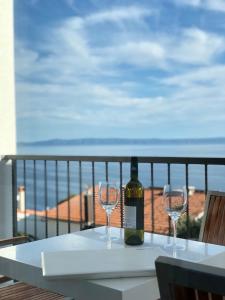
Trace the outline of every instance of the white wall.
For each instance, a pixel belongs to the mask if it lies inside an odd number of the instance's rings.
[[[15,154],[16,150],[16,136],[15,113],[15,95],[14,72],[14,57],[13,16],[13,0],[0,0],[0,155],[9,154]]]
[[[14,72],[14,55],[13,10],[13,0],[0,0],[0,156],[7,154],[16,154],[16,136],[15,113],[15,95]],[[12,199],[11,166],[0,161],[0,238],[12,235]]]

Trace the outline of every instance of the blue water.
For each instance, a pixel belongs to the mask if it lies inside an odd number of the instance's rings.
[[[125,156],[169,156],[202,157],[224,157],[225,153],[225,145],[221,144],[207,145],[144,145],[82,146],[63,146],[39,147],[24,146],[18,148],[18,154],[32,154],[55,155],[82,155]],[[45,197],[44,162],[40,161],[36,161],[36,172],[34,174],[33,161],[27,161],[25,170],[26,180],[26,195],[27,207],[34,208],[35,190],[36,189],[37,209],[44,209]],[[55,162],[48,161],[47,164],[47,196],[48,206],[52,207],[68,196],[67,171],[67,167],[66,162],[58,162],[58,178],[56,178],[56,166]],[[208,166],[208,186],[209,190],[225,190],[225,166]],[[204,166],[189,165],[189,185],[194,186],[198,189],[204,189],[205,185]],[[70,195],[79,193],[80,186],[79,179],[79,166],[77,162],[70,162],[70,188],[69,193]],[[171,183],[179,185],[185,185],[185,166],[181,165],[171,165]],[[154,186],[163,186],[167,181],[167,168],[166,164],[157,164],[154,168]],[[92,185],[91,169],[92,167],[91,163],[82,163],[82,190]],[[145,187],[149,187],[151,183],[150,166],[147,164],[140,164],[139,169],[139,176],[140,180]],[[105,178],[105,163],[95,163],[95,185],[99,181]],[[119,180],[119,163],[109,163],[109,179]],[[18,161],[18,179],[17,186],[24,185],[24,170],[23,161]],[[123,183],[125,184],[129,179],[129,164],[125,163],[123,166]],[[34,177],[36,177],[36,188],[34,184]]]
[[[225,144],[206,144],[204,145],[123,145],[83,146],[22,146],[18,147],[18,154],[32,154],[55,155],[98,155],[121,156],[177,156],[206,157],[225,157]]]

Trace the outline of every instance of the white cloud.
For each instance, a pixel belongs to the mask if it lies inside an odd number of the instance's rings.
[[[202,4],[202,0],[173,0],[176,4],[181,5],[189,5],[197,7],[201,5]]]
[[[199,115],[199,106],[201,110],[201,122],[206,122],[210,111],[220,119],[225,116],[224,107],[225,94],[224,90],[225,66],[215,64],[225,48],[224,38],[218,34],[207,32],[195,27],[180,29],[173,35],[167,35],[159,30],[156,35],[150,27],[143,32],[136,23],[145,20],[146,16],[150,16],[152,12],[141,7],[130,6],[126,8],[122,7],[94,13],[85,17],[75,17],[67,19],[52,29],[48,29],[39,44],[38,48],[33,51],[20,41],[16,46],[17,75],[17,92],[20,102],[18,109],[19,118],[46,119],[58,120],[62,122],[77,125],[98,125],[103,127],[109,124],[119,127],[132,126],[133,119],[138,126],[144,125],[155,126],[161,123],[169,123],[172,115],[174,123],[186,121],[188,125],[193,119],[196,123],[200,122]],[[117,23],[123,23],[123,26],[113,26],[112,35],[104,36],[104,22]],[[156,74],[152,70],[161,72],[168,77],[163,80]],[[154,87],[145,79],[151,76],[154,78]],[[93,31],[91,24],[98,26],[99,31]],[[198,107],[197,112],[193,111],[195,103]],[[214,108],[212,98],[218,103]],[[171,75],[174,70],[179,75]],[[131,88],[130,82],[135,82],[135,89],[133,83]],[[136,22],[134,26],[130,26],[132,22]],[[102,40],[98,43],[99,35]]]
[[[214,34],[208,33],[204,31],[197,28],[189,28],[183,30],[182,37],[178,38],[176,44],[172,46],[172,48],[168,55],[174,60],[180,62],[191,64],[208,64],[215,58],[225,50],[225,42],[224,37]]]
[[[86,126],[102,126],[106,128],[111,125],[118,128],[122,128],[128,126],[132,126],[131,120],[135,120],[135,126],[157,126],[157,124],[170,124],[172,115],[173,123],[179,122],[183,123],[204,124],[208,122],[216,122],[223,121],[225,117],[225,107],[224,103],[225,95],[225,90],[221,88],[225,77],[225,67],[219,66],[216,69],[204,68],[197,73],[191,72],[185,75],[171,77],[161,82],[163,92],[163,86],[173,86],[172,92],[166,96],[145,97],[130,95],[126,89],[118,84],[114,87],[107,86],[106,83],[98,84],[94,84],[90,82],[77,82],[77,85],[53,85],[34,84],[31,88],[31,84],[20,85],[19,95],[23,99],[23,103],[18,112],[19,118],[30,119],[38,119],[42,120],[47,119],[70,124]],[[33,110],[33,103],[37,104]]]
[[[138,41],[140,42],[131,41],[126,42],[117,46],[114,45],[110,47],[103,48],[101,51],[101,56],[105,58],[105,61],[109,63],[118,65],[123,64],[144,68],[155,67],[159,68],[163,68],[165,61],[165,57],[166,55],[163,46],[156,42],[149,40],[144,41]]]
[[[163,84],[164,83],[168,85],[173,85],[182,87],[188,87],[191,85],[195,85],[204,86],[208,88],[210,88],[215,85],[221,85],[224,83],[225,73],[225,65],[215,65],[211,66],[203,67],[187,72],[183,73],[180,75],[172,76],[168,78],[163,80]],[[218,94],[219,90],[223,90],[225,89],[219,89],[216,94]]]
[[[46,118],[54,120],[60,120],[60,122],[73,123],[86,125],[88,124],[105,126],[110,123],[117,127],[122,126],[127,126],[132,119],[136,118],[136,124],[146,124],[151,123],[155,115],[162,115],[165,106],[163,104],[165,100],[161,97],[136,97],[132,95],[124,88],[117,86],[116,89],[105,84],[94,84],[90,82],[86,83],[81,81],[74,86],[54,84],[45,84],[29,83],[19,84],[17,91],[19,96],[23,99],[23,103],[19,106],[18,115],[20,119],[42,119]],[[32,107],[32,103],[37,103],[35,110]],[[43,112],[42,117],[40,112]]]
[[[117,76],[117,66],[124,63],[136,66],[147,66],[155,64],[156,60],[160,64],[163,59],[163,50],[159,44],[151,41],[145,41],[138,43],[128,38],[126,43],[123,32],[118,32],[118,38],[117,43],[109,37],[107,41],[107,45],[100,48],[95,45],[90,45],[89,40],[92,30],[89,23],[94,23],[109,21],[117,22],[127,20],[132,22],[141,21],[147,15],[151,14],[150,10],[137,7],[132,6],[126,7],[115,8],[109,11],[103,11],[89,15],[83,18],[79,17],[72,17],[63,22],[53,29],[50,28],[45,34],[44,39],[36,52],[27,48],[21,43],[17,45],[17,61],[19,61],[17,68],[17,73],[24,76],[28,75],[32,72],[46,80],[52,81],[69,82],[75,81],[78,76],[89,76],[104,75]],[[47,55],[39,57],[39,52],[47,52]]]
[[[185,119],[189,118],[194,122],[202,124],[210,120],[216,123],[225,120],[225,90],[223,89],[225,74],[225,65],[218,65],[203,67],[178,75],[169,77],[169,78],[162,80],[162,84],[168,85],[173,87],[172,91],[172,95],[170,95],[171,103],[174,103],[171,108],[174,106],[174,111],[179,112]]]
[[[108,20],[118,21],[130,18],[131,22],[135,18],[140,19],[151,12],[146,9],[132,6],[125,8],[114,8],[113,10],[94,13],[84,18],[78,17],[69,18],[53,29],[49,29],[40,45],[38,51],[30,50],[21,43],[16,46],[18,63],[17,72],[25,76],[33,73],[45,80],[63,82],[74,82],[78,76],[118,76],[120,66],[124,64],[138,68],[151,69],[166,69],[173,65],[174,62],[188,64],[208,64],[215,59],[224,49],[225,45],[224,38],[215,34],[205,32],[197,28],[188,28],[180,31],[180,34],[173,37],[158,33],[157,37],[149,31],[143,36],[132,28],[130,31],[125,28],[116,31],[116,38],[110,36],[106,39],[104,44],[100,45],[90,42],[92,30],[87,24],[92,20],[92,22],[102,22]],[[47,55],[39,56],[39,52],[47,52]]]
[[[179,34],[172,37],[164,34],[158,34],[157,38],[154,38],[150,35],[143,39],[136,40],[132,37],[128,40],[122,40],[118,34],[118,45],[111,44],[113,45],[103,48],[95,53],[101,56],[101,63],[109,63],[115,66],[116,65],[125,64],[136,67],[147,69],[168,69],[173,66],[174,62],[179,64],[194,65],[206,65],[211,63],[217,59],[225,50],[225,41],[224,37],[213,33],[209,33],[198,28],[192,27],[190,28],[182,29]]]
[[[96,103],[99,103],[105,107],[109,109],[116,108],[126,108],[124,109],[131,107],[136,109],[139,110],[145,109],[149,107],[152,107],[152,104],[156,102],[158,103],[163,101],[163,98],[159,97],[152,98],[144,97],[138,97],[130,96],[128,92],[125,89],[121,88],[116,90],[105,85],[99,85],[90,85],[89,88],[90,93],[94,96]]]
[[[214,10],[221,11],[225,12],[225,1],[223,0],[206,0],[206,7],[208,7],[210,9]]]
[[[74,8],[75,2],[75,0],[64,0],[66,4],[70,7]]]
[[[34,70],[33,68],[37,62],[38,58],[38,52],[32,50],[27,47],[21,42],[17,40],[15,44],[16,65],[16,69],[18,74],[25,77],[28,76],[34,72]]]
[[[112,22],[118,22],[125,21],[129,20],[133,22],[135,21],[139,21],[148,16],[151,16],[153,13],[153,11],[149,9],[136,6],[128,6],[124,7],[120,6],[120,7],[113,8],[110,10],[101,11],[90,15],[85,18],[85,21],[89,23],[93,23]]]
[[[174,0],[176,4],[181,5],[187,5],[200,8],[209,10],[213,10],[223,12],[225,12],[225,0]]]

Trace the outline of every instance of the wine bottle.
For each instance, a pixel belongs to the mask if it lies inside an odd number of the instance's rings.
[[[131,245],[138,245],[143,244],[144,240],[144,190],[142,185],[138,179],[138,161],[137,157],[131,157],[131,179],[127,184],[125,190],[125,209],[124,214],[125,212],[124,225],[124,240],[126,244]]]

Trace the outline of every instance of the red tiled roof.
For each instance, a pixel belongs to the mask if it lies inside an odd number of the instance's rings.
[[[145,227],[145,231],[152,231],[152,206],[154,213],[154,232],[161,233],[168,233],[168,216],[164,209],[164,206],[162,194],[162,190],[158,189],[154,189],[154,204],[152,201],[152,193],[150,189],[145,189],[144,200]],[[68,221],[68,205],[70,205],[70,218],[72,222],[80,222],[80,195],[74,195],[68,200],[62,201],[58,206],[58,214],[59,220],[64,221]],[[189,197],[189,215],[193,217],[197,217],[204,209],[205,193],[196,191],[193,195]],[[96,192],[95,201],[95,221],[96,225],[106,225],[106,214],[104,210],[99,203],[97,194]],[[111,219],[111,225],[116,227],[120,227],[120,221],[121,217],[120,212],[120,205],[118,205],[116,209],[112,212]],[[57,215],[57,207],[48,210],[47,212],[48,218],[55,219]],[[37,216],[45,216],[45,211],[37,211]],[[34,215],[34,211],[28,210],[25,212],[30,215]],[[82,206],[82,218],[84,221],[84,209]]]

